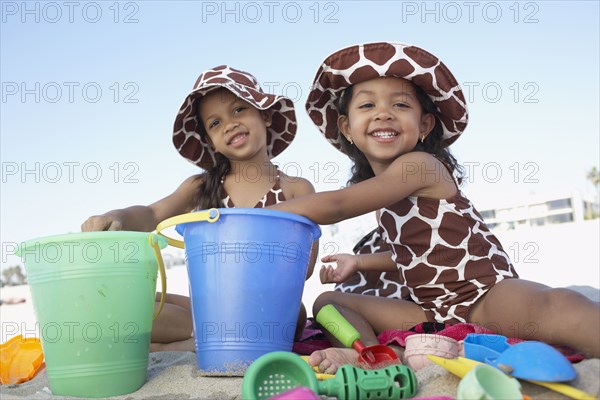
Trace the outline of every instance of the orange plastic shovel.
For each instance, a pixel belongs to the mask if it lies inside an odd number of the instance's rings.
[[[0,383],[5,384],[18,384],[30,380],[42,366],[44,357],[40,340],[36,338],[24,338],[20,335],[12,338],[4,344],[0,344]]]

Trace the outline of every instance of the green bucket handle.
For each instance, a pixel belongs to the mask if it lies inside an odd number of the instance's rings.
[[[161,295],[159,307],[156,313],[153,318],[153,322],[158,316],[162,311],[164,304],[164,300],[166,293],[166,273],[162,256],[160,247],[156,236],[152,234],[148,235],[149,242],[154,251],[157,261],[160,273],[161,281]]]
[[[158,224],[156,229],[156,233],[166,238],[169,245],[183,249],[185,245],[183,241],[171,238],[162,233],[162,230],[172,226],[184,223],[207,221],[207,222],[212,223],[216,222],[220,216],[219,209],[213,208],[205,211],[194,212],[175,216],[167,219]]]

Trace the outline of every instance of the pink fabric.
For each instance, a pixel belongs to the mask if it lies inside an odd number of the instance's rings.
[[[319,329],[311,328],[310,321],[307,321],[307,322],[306,326],[299,341],[303,341],[308,339],[312,337],[324,333]]]
[[[424,330],[422,323],[416,326],[411,330],[406,331],[400,330],[387,330],[382,332],[378,337],[379,342],[382,344],[395,344],[406,348],[406,338],[411,335],[426,333],[430,334],[433,333],[440,335],[449,337],[458,341],[464,340],[464,339],[469,333],[484,334],[494,334],[494,332],[478,325],[467,323],[461,323],[448,326],[441,330],[436,332],[428,332]],[[513,344],[523,341],[520,339],[508,339],[509,344]]]
[[[293,352],[300,355],[310,355],[315,351],[322,350],[327,348],[332,347],[328,340],[323,339],[321,340],[307,340],[299,342],[294,342],[293,346],[292,351]]]
[[[467,323],[460,323],[462,324],[448,325],[442,329],[434,332],[423,330],[423,324],[417,325],[410,330],[406,331],[402,330],[387,330],[382,332],[378,337],[379,342],[384,345],[395,344],[406,348],[406,338],[412,335],[419,334],[435,334],[449,337],[457,341],[462,341],[469,333],[486,334],[496,334],[496,333],[479,325]],[[307,327],[304,331],[301,340],[293,344],[292,352],[302,355],[310,355],[313,351],[321,350],[332,347],[328,340],[324,339],[323,332],[319,329],[315,329],[316,323],[314,326],[307,320]],[[572,363],[576,363],[585,359],[585,356],[577,352],[568,346],[552,345]],[[516,338],[508,338],[507,342],[512,345],[523,341],[522,339]]]
[[[299,341],[293,343],[292,351],[297,354],[302,355],[309,355],[318,350],[322,350],[327,348],[332,347],[328,340],[324,338],[323,332],[317,328],[315,330],[316,325],[312,321],[308,320],[302,335]]]

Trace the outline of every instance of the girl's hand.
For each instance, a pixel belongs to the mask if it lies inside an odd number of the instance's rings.
[[[333,283],[340,283],[345,281],[358,270],[358,257],[350,254],[337,254],[323,257],[321,261],[325,263],[332,262],[337,263],[337,268],[334,269],[331,265],[322,266],[320,272],[320,279],[322,284]]]
[[[100,215],[89,217],[81,226],[82,232],[99,231],[115,231],[122,230],[122,224],[121,220],[114,216],[110,215]]]

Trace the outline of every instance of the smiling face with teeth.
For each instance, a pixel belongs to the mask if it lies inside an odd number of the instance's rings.
[[[261,162],[270,160],[267,153],[267,127],[271,125],[271,113],[259,110],[247,102],[239,98],[227,89],[221,88],[209,93],[201,98],[198,107],[198,116],[203,125],[209,141],[216,151],[222,154],[232,161],[254,161]]]
[[[392,77],[382,77],[359,83],[352,87],[352,96],[348,105],[348,115],[340,115],[338,122],[339,129],[366,157],[376,174],[384,169],[398,157],[413,150],[420,139],[427,136],[431,131],[435,123],[435,116],[425,113],[419,101],[413,84],[405,79]]]

